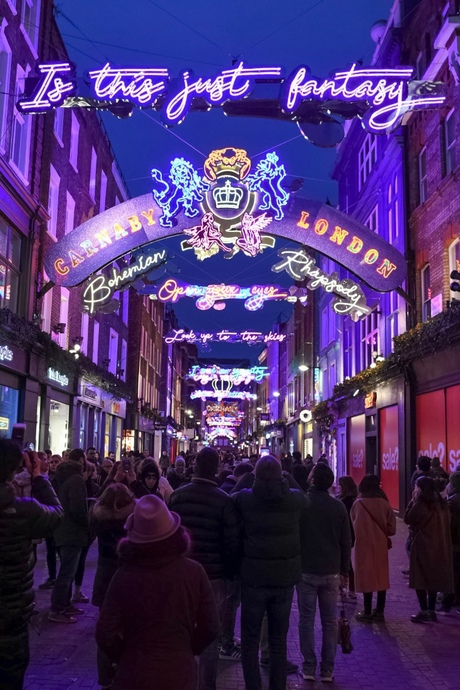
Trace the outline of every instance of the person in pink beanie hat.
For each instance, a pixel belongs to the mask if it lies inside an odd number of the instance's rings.
[[[119,543],[120,565],[107,591],[96,628],[96,641],[101,648],[117,665],[111,690],[197,690],[197,672],[195,658],[219,635],[219,618],[208,578],[202,566],[188,558],[189,540],[187,532],[182,528],[179,515],[170,511],[164,502],[154,494],[139,498],[132,514],[128,517],[125,526],[127,537]]]

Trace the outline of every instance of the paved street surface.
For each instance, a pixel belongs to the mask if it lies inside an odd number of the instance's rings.
[[[408,563],[404,552],[405,526],[398,520],[398,534],[393,540],[394,547],[390,552],[392,587],[388,594],[385,624],[366,624],[353,621],[354,613],[363,605],[359,595],[358,605],[347,605],[352,625],[352,641],[355,649],[351,655],[343,655],[339,648],[336,660],[335,683],[328,686],[345,690],[454,689],[460,688],[460,615],[455,611],[448,617],[438,618],[438,624],[412,624],[409,615],[417,611],[415,592],[407,588],[407,579],[401,575],[401,569]],[[25,683],[26,690],[71,690],[79,688],[90,690],[98,690],[95,659],[96,649],[93,634],[97,610],[89,604],[85,606],[85,615],[80,617],[75,625],[64,626],[47,622],[50,593],[37,591],[37,606],[41,614],[34,618],[34,627],[31,631],[31,661]],[[244,682],[240,663],[220,661],[218,690],[244,690]],[[301,662],[297,632],[297,608],[294,604],[289,635],[289,658],[296,663]],[[318,690],[326,686],[319,682],[304,681],[300,675],[290,675],[287,689]],[[96,549],[93,545],[89,555],[83,590],[89,596],[95,570]],[[39,561],[36,568],[36,586],[46,578],[44,545],[39,547]],[[267,688],[267,672],[263,669],[262,674]]]

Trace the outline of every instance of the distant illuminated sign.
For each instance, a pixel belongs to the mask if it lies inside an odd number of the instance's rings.
[[[306,301],[306,291],[295,287],[287,289],[276,285],[255,285],[248,287],[243,287],[236,285],[217,284],[205,286],[191,285],[169,277],[162,285],[147,286],[139,290],[139,294],[149,294],[151,298],[166,303],[175,303],[183,297],[197,298],[196,307],[201,310],[207,310],[213,308],[220,311],[225,308],[227,300],[244,300],[244,305],[247,310],[252,311],[261,309],[266,301],[283,300],[296,303],[297,299]]]
[[[223,368],[216,365],[211,367],[201,367],[198,365],[194,365],[187,375],[187,379],[191,379],[204,385],[213,381],[230,382],[234,385],[247,385],[252,382],[260,383],[264,377],[269,376],[269,371],[267,367],[255,366],[250,369],[238,368]]]
[[[366,297],[358,284],[349,279],[340,279],[337,273],[330,275],[321,270],[316,264],[316,260],[301,249],[284,249],[277,253],[282,258],[281,262],[272,267],[273,272],[279,273],[284,270],[295,280],[309,279],[307,286],[312,291],[321,286],[325,291],[336,295],[332,305],[334,311],[340,315],[349,314],[355,320],[360,317],[369,314],[371,310],[366,303]],[[372,250],[369,250],[365,256],[369,256]]]
[[[280,65],[252,67],[241,61],[211,77],[195,76],[191,70],[185,69],[170,84],[171,76],[165,67],[114,67],[109,63],[88,72],[89,90],[75,80],[75,66],[69,62],[38,63],[35,70],[40,79],[33,79],[32,91],[26,82],[26,95],[18,101],[17,108],[27,113],[41,113],[62,105],[106,108],[125,101],[135,106],[161,109],[164,121],[169,126],[181,123],[199,99],[201,110],[224,106],[227,102],[249,100],[257,81],[276,84],[275,97],[269,104],[279,109],[294,121],[300,117],[302,105],[314,101],[336,105],[337,101],[363,105],[363,125],[371,132],[381,132],[396,127],[407,112],[442,105],[446,100],[437,82],[412,81],[413,67],[385,68],[367,68],[355,64],[343,71],[338,71],[324,79],[314,77],[306,66],[296,67],[287,77]],[[271,116],[260,107],[260,116]]]
[[[0,361],[7,361],[11,362],[13,359],[13,352],[8,346],[4,345],[0,347]]]
[[[221,402],[219,403],[210,403],[206,405],[206,412],[210,414],[219,414],[223,415],[228,414],[234,415],[243,414],[239,412],[238,403],[227,403]]]
[[[307,423],[311,422],[312,418],[312,414],[311,410],[305,409],[300,412],[299,417],[300,421],[304,422],[302,423]]]
[[[191,393],[191,399],[200,399],[204,401],[209,398],[216,398],[220,400],[226,399],[253,400],[257,398],[257,395],[244,391],[235,391],[231,390],[227,391],[209,390],[196,390]]]
[[[49,379],[63,387],[67,387],[69,384],[69,379],[67,376],[52,368],[48,368],[47,372],[47,376]]]
[[[145,255],[141,255],[136,258],[135,262],[124,268],[120,269],[112,267],[108,276],[103,274],[93,277],[85,288],[82,297],[84,309],[92,315],[110,302],[113,298],[114,293],[131,283],[142,275],[166,262],[167,258],[167,251],[164,249],[160,251]]]
[[[164,339],[167,344],[171,344],[177,342],[183,342],[206,345],[209,342],[244,343],[254,344],[258,343],[283,342],[287,339],[287,334],[281,334],[271,331],[267,334],[257,331],[251,331],[247,330],[241,331],[232,331],[224,330],[217,332],[196,332],[192,330],[186,331],[183,329],[174,329],[165,335]]]
[[[207,435],[208,440],[211,441],[219,437],[225,437],[233,440],[237,438],[237,433],[233,430],[226,427],[217,427],[212,429]]]

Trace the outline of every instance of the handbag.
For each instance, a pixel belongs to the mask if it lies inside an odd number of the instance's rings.
[[[338,645],[340,645],[342,649],[342,654],[350,654],[353,650],[353,646],[351,640],[351,629],[350,624],[346,616],[345,609],[345,596],[342,592],[342,601],[340,613],[340,616],[338,620]]]
[[[387,540],[387,547],[389,551],[392,547],[392,542],[391,538],[387,535],[385,531],[380,524],[365,506],[361,501],[360,504],[365,510],[371,518],[375,524],[379,527],[382,532],[384,533]]]

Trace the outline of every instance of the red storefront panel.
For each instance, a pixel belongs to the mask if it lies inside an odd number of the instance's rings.
[[[439,458],[443,467],[447,468],[446,447],[446,428],[445,405],[445,389],[436,391],[416,396],[416,417],[417,457],[423,455],[432,458],[436,456]]]
[[[347,464],[348,468],[348,474],[352,476],[357,486],[366,473],[365,468],[365,414],[353,417],[348,419],[348,460]]]
[[[460,419],[459,415],[460,405],[460,386],[454,386],[446,389],[446,411],[447,433],[447,472],[453,472],[460,467]]]
[[[398,406],[396,405],[379,410],[379,429],[380,451],[380,468],[382,487],[394,509],[399,509],[399,464],[398,419]]]

